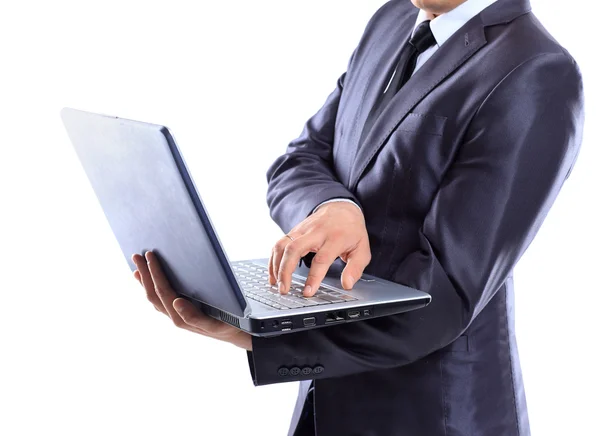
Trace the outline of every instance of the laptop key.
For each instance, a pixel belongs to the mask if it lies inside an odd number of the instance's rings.
[[[349,295],[342,295],[339,297],[345,301],[353,301],[358,299]]]
[[[338,302],[344,302],[345,300],[341,298],[332,295],[326,294],[322,294],[317,297],[324,300],[326,300],[333,303]]]
[[[282,303],[290,307],[291,308],[296,308],[305,307],[300,303],[296,302],[289,299],[284,299]]]
[[[329,304],[330,302],[328,301],[315,296],[311,297],[305,297],[306,300],[315,302],[319,304]]]
[[[289,308],[283,304],[279,302],[274,302],[272,301],[270,302],[272,306],[278,309],[282,309]]]
[[[309,298],[304,298],[302,302],[305,306],[315,306],[320,304],[316,301],[313,301],[313,300]]]

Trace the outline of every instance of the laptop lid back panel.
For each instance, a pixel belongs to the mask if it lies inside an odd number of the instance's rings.
[[[193,182],[170,134],[164,127],[69,109],[63,109],[62,118],[77,154],[132,271],[136,269],[130,257],[135,253],[143,253],[149,250],[155,251],[167,276],[178,293],[238,316],[244,316],[247,302],[239,290],[225,254],[211,225],[210,220],[194,187]]]

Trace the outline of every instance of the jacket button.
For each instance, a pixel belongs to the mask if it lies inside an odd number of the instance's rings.
[[[290,372],[288,368],[282,367],[280,369],[279,367],[278,374],[283,377],[284,377],[288,376],[289,372]]]
[[[299,367],[292,367],[290,370],[290,374],[293,376],[297,376],[299,375],[301,371]]]
[[[314,370],[310,367],[306,367],[302,368],[302,374],[306,376],[310,375],[313,371]]]
[[[324,367],[320,365],[318,365],[314,367],[313,372],[315,374],[319,374],[323,373],[324,369]]]

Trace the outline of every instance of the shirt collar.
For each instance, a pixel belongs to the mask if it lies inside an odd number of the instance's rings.
[[[437,45],[440,46],[444,43],[457,31],[471,19],[489,6],[498,0],[468,0],[452,10],[433,19],[430,24],[431,30],[435,38]],[[427,14],[424,10],[420,10],[413,30],[413,34],[419,24],[428,19]]]

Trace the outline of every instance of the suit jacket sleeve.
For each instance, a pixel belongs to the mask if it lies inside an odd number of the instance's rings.
[[[330,199],[338,198],[351,200],[360,207],[359,201],[338,179],[333,166],[333,149],[335,126],[339,104],[343,94],[346,72],[337,80],[337,86],[327,99],[323,106],[306,124],[300,136],[289,144],[286,153],[278,158],[267,171],[268,188],[267,200],[272,218],[286,234],[312,213],[317,206]],[[376,11],[367,24],[367,29],[393,6],[393,2],[387,2]],[[360,45],[355,51],[349,61],[348,70],[350,70],[354,56]],[[311,254],[304,257],[310,265]]]
[[[270,338],[253,338],[253,352],[248,354],[255,384],[266,384],[286,381],[341,376],[367,371],[406,365],[450,344],[463,333],[500,287],[532,240],[574,164],[580,145],[583,116],[582,82],[578,68],[569,56],[561,53],[540,55],[523,63],[504,78],[487,97],[474,116],[463,143],[434,200],[420,230],[420,247],[397,265],[396,281],[430,292],[433,302],[423,309],[403,314]],[[317,375],[280,376],[277,370],[281,367],[316,365],[325,369]],[[277,211],[285,206],[275,201],[273,207]]]
[[[307,122],[300,136],[290,143],[285,154],[276,159],[267,172],[268,186],[267,199],[272,217],[286,233],[312,213],[315,208],[325,201],[336,198],[349,199],[358,204],[356,197],[338,180],[333,167],[333,147],[335,127],[339,102],[343,92],[345,73],[338,79],[336,89],[330,94],[322,108]]]

